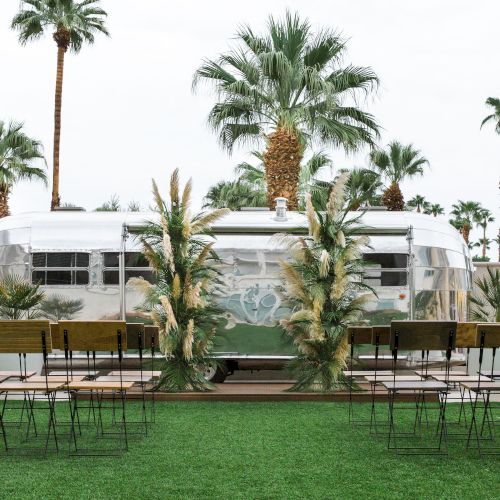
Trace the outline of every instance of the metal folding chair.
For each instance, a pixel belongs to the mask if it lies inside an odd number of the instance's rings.
[[[60,321],[59,326],[63,340],[65,357],[67,380],[66,386],[71,396],[72,405],[71,410],[71,428],[69,444],[69,451],[71,455],[83,456],[96,455],[115,455],[128,449],[127,423],[126,416],[126,400],[127,392],[133,387],[133,382],[125,382],[121,376],[115,381],[84,380],[80,381],[71,380],[71,365],[72,353],[76,351],[92,352],[93,359],[96,351],[106,351],[117,354],[119,375],[122,371],[123,353],[127,346],[126,323],[121,321]],[[82,426],[79,413],[82,408],[79,401],[80,397],[86,395],[91,403],[87,408],[92,410],[94,417],[95,439],[119,438],[120,447],[116,448],[107,448],[97,447],[93,441],[91,448],[82,448],[79,442],[84,441],[82,437],[82,430],[87,426]],[[112,416],[111,421],[105,428],[104,419],[104,410],[109,410]],[[110,399],[112,403],[111,407],[106,407],[105,402]],[[116,411],[121,412],[121,418],[116,419]],[[119,405],[117,410],[115,402]]]
[[[393,449],[398,454],[447,454],[446,405],[448,390],[448,383],[434,380],[408,381],[398,381],[394,375],[394,380],[382,383],[389,393],[389,424],[388,449]],[[410,350],[446,350],[446,364],[445,375],[449,376],[451,353],[455,346],[457,323],[450,321],[392,321],[391,326],[391,347],[395,365],[399,349]],[[422,425],[423,416],[427,416],[430,407],[426,399],[427,395],[434,395],[438,402],[438,415],[436,433],[430,436],[431,445],[424,445],[426,430]],[[401,410],[406,411],[415,411],[409,432],[401,432],[396,427],[396,414]],[[410,406],[396,406],[396,400],[398,396],[407,393],[414,394],[414,403]]]
[[[484,382],[483,377],[479,377],[477,382],[463,382],[462,384],[466,390],[475,395],[472,407],[472,417],[467,440],[467,448],[470,448],[473,437],[480,457],[488,455],[498,455],[500,452],[500,447],[496,444],[495,435],[495,427],[497,424],[494,417],[494,406],[492,405],[491,396],[495,394],[500,394],[500,381],[490,379]],[[479,365],[478,374],[483,373],[484,349],[492,349],[492,361],[490,373],[494,372],[495,357],[497,348],[500,347],[500,323],[485,323],[476,325],[476,347],[479,347]],[[484,373],[489,373],[486,369]]]
[[[40,380],[31,381],[27,376],[26,366],[24,366],[24,376],[17,380],[6,380],[0,383],[0,393],[4,396],[3,403],[0,413],[0,425],[5,451],[10,452],[16,450],[27,452],[34,451],[39,452],[40,448],[29,446],[39,437],[45,437],[43,451],[45,455],[48,451],[51,437],[52,436],[56,452],[58,448],[58,442],[56,429],[55,406],[55,392],[62,388],[63,384],[49,380],[47,375]],[[27,354],[42,354],[43,366],[47,368],[47,355],[52,349],[49,321],[19,320],[0,321],[0,353],[18,353],[25,360]],[[9,443],[6,421],[6,411],[15,411],[16,407],[7,406],[9,396],[23,396],[20,421],[15,422],[17,430],[25,426],[24,438],[15,447]],[[48,411],[47,424],[47,431],[44,436],[39,433],[35,415],[38,410]],[[38,407],[37,402],[46,401],[48,406]],[[27,415],[26,424],[22,418],[25,411]]]

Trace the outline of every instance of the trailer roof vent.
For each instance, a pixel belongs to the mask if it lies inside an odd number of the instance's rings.
[[[287,214],[286,216],[287,208],[287,198],[282,197],[278,197],[274,199],[276,203],[275,212],[276,214],[274,219],[278,221],[286,221],[287,219]]]

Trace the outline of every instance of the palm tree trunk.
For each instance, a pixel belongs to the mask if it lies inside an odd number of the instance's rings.
[[[302,149],[297,135],[293,132],[280,127],[277,130],[269,135],[267,148],[263,156],[266,175],[267,189],[267,202],[270,209],[274,209],[276,197],[284,197],[288,199],[288,208],[291,210],[298,210],[298,193],[300,170],[300,165],[302,157]]]
[[[388,189],[383,193],[382,200],[383,205],[385,205],[389,211],[400,211],[404,210],[404,199],[398,183],[396,182],[392,182]]]
[[[60,206],[59,183],[59,169],[61,126],[62,92],[63,85],[64,59],[65,53],[69,44],[69,33],[63,29],[58,29],[53,37],[56,42],[58,47],[57,56],[57,68],[55,94],[54,123],[53,152],[53,175],[52,186],[51,211]]]
[[[0,187],[0,218],[2,218],[10,215],[9,207],[8,202],[9,194],[9,190],[8,186],[2,185]]]
[[[483,239],[482,250],[482,254],[483,260],[486,256],[486,250],[487,252],[486,243],[486,225],[484,225],[483,228]]]
[[[465,223],[464,223],[462,227],[462,231],[461,232],[464,239],[467,245],[469,242],[469,238],[470,228],[469,224]]]

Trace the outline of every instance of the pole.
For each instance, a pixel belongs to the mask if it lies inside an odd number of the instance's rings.
[[[125,257],[126,243],[128,236],[128,232],[127,225],[123,222],[122,228],[121,239],[121,243],[119,257],[119,279],[120,301],[120,317],[122,321],[126,321],[126,294],[125,271]]]

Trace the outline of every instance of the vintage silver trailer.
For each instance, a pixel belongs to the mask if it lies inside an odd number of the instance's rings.
[[[140,245],[134,234],[143,223],[156,217],[155,213],[58,211],[47,213],[27,213],[0,219],[0,276],[15,272],[34,282],[41,281],[48,296],[55,294],[82,301],[83,308],[78,317],[88,319],[107,319],[148,320],[134,309],[142,300],[138,292],[126,284],[131,276],[151,277],[151,273],[140,253]],[[472,286],[472,263],[468,249],[459,233],[443,219],[411,212],[366,211],[361,220],[370,238],[370,247],[364,253],[367,261],[366,280],[379,294],[369,305],[364,319],[371,324],[387,324],[393,319],[467,320],[467,299]],[[277,323],[289,313],[280,291],[279,260],[287,257],[272,236],[277,232],[306,233],[307,222],[304,215],[290,211],[282,221],[272,211],[242,211],[231,213],[215,224],[214,231],[217,237],[215,248],[222,261],[223,288],[216,297],[225,314],[217,335],[217,355],[235,367],[245,360],[280,360],[294,356],[293,346]]]

